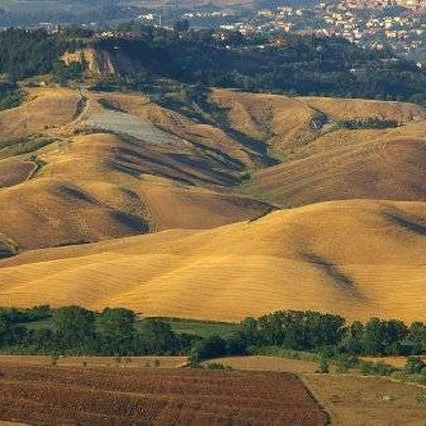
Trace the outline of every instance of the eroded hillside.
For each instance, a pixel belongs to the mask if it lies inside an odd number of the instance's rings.
[[[235,141],[224,132],[213,126],[192,121],[174,112],[160,107],[142,96],[100,93],[83,93],[62,89],[36,89],[29,92],[27,102],[21,107],[0,113],[0,135],[2,148],[0,152],[1,187],[0,194],[0,239],[13,241],[16,248],[23,249],[85,243],[171,228],[205,228],[259,216],[270,210],[271,206],[247,196],[235,189],[244,180],[247,169],[255,169],[261,162],[261,154]]]

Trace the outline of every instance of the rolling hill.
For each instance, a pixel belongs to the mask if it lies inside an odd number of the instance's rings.
[[[385,318],[396,317],[409,321],[425,318],[424,308],[426,301],[424,287],[426,268],[423,255],[426,251],[426,203],[353,200],[317,204],[300,208],[274,212],[253,221],[236,223],[205,231],[174,230],[87,245],[30,251],[0,262],[0,305],[32,305],[42,303],[62,304],[75,303],[98,309],[108,306],[126,306],[146,315],[163,315],[224,320],[237,320],[249,315],[255,316],[278,309],[308,309],[340,313],[349,318],[366,318],[374,315]]]
[[[76,303],[97,309],[107,306],[126,306],[148,315],[166,315],[207,319],[235,320],[279,309],[308,309],[341,313],[351,318],[398,317],[406,320],[423,319],[425,265],[422,259],[426,244],[426,148],[426,111],[418,106],[404,103],[255,94],[226,90],[213,90],[197,116],[182,108],[173,109],[158,105],[142,94],[93,91],[48,87],[26,89],[26,100],[20,107],[0,112],[0,259],[0,304],[27,306],[42,303],[58,305]],[[351,130],[343,125],[349,119],[361,126]],[[368,119],[384,128],[362,127]],[[278,207],[298,207],[277,212]]]

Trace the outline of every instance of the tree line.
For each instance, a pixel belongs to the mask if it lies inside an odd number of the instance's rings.
[[[140,319],[133,311],[122,308],[106,308],[100,314],[76,305],[53,309],[48,306],[40,306],[30,309],[0,308],[0,350],[4,352],[25,353],[132,356],[141,355],[170,355],[183,354],[190,355],[192,362],[197,363],[203,360],[228,355],[242,355],[256,353],[267,347],[296,351],[305,351],[333,356],[346,355],[371,355],[375,356],[396,355],[408,356],[426,353],[426,323],[414,322],[408,326],[399,320],[386,320],[372,318],[364,324],[358,320],[348,324],[342,316],[308,311],[279,311],[257,318],[245,318],[237,327],[231,336],[210,336],[205,338],[192,334],[176,333],[168,322],[152,319]]]
[[[130,24],[122,27],[133,30],[138,36],[133,38],[95,39],[91,33],[82,33],[76,29],[67,29],[58,34],[49,34],[42,30],[34,31],[11,29],[0,33],[0,74],[6,74],[11,81],[52,72],[60,83],[82,78],[82,70],[73,64],[68,71],[59,59],[64,52],[90,46],[111,53],[129,56],[138,66],[139,73],[117,76],[118,81],[133,90],[143,90],[148,79],[170,79],[187,84],[200,84],[210,87],[226,87],[258,92],[271,92],[287,94],[374,98],[388,100],[404,100],[426,105],[426,71],[405,58],[395,58],[390,48],[379,51],[361,48],[341,38],[279,33],[269,35],[255,34],[246,38],[237,32],[206,30],[189,31],[185,33],[150,27],[143,27]],[[103,82],[101,78],[97,85],[106,88],[115,83],[110,79]]]

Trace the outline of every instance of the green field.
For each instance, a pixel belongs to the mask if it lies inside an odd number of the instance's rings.
[[[213,335],[217,335],[225,338],[230,336],[236,332],[238,327],[237,323],[230,323],[207,321],[203,321],[188,319],[171,318],[163,317],[157,317],[159,318],[154,318],[166,323],[168,323],[177,334],[185,334],[196,335],[202,337],[208,337]],[[43,320],[33,322],[16,324],[16,326],[25,326],[29,329],[46,328],[50,328],[53,326],[51,317]],[[140,319],[136,324],[136,328],[140,327],[144,319]]]

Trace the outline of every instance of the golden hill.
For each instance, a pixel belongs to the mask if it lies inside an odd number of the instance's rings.
[[[418,319],[425,320],[426,294],[424,290],[426,267],[424,260],[426,249],[426,203],[353,200],[323,203],[295,209],[274,212],[257,220],[232,224],[205,231],[176,230],[86,245],[31,251],[0,262],[0,305],[32,305],[42,303],[62,304],[76,303],[98,309],[108,306],[126,306],[146,315],[164,315],[223,320],[237,320],[249,315],[255,316],[278,309],[308,309],[340,313],[346,317],[364,319],[373,315],[400,318],[407,321]]]
[[[227,113],[227,123],[197,120],[153,103],[145,95],[91,92],[61,88],[27,88],[27,100],[22,106],[0,113],[0,254],[7,255],[23,250],[92,242],[169,229],[204,229],[259,217],[279,206],[299,206],[327,200],[362,198],[425,201],[425,157],[426,111],[419,106],[403,103],[323,98],[293,98],[275,95],[253,94],[227,90],[214,90],[210,98]],[[402,125],[396,128],[347,130],[336,125],[339,120],[368,118],[393,119]],[[269,167],[272,155],[279,160],[279,164]]]

